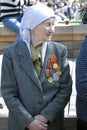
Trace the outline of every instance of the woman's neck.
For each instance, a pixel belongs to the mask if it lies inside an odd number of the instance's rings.
[[[39,42],[35,40],[33,40],[32,39],[31,44],[34,48],[37,48],[42,45],[42,42]]]

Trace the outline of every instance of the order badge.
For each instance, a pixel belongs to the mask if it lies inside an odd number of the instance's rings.
[[[51,76],[49,79],[48,77],[48,82],[51,83],[53,82],[53,78]]]

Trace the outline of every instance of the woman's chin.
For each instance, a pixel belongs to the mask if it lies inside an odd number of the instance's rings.
[[[52,36],[49,36],[47,39],[49,42],[52,38]]]

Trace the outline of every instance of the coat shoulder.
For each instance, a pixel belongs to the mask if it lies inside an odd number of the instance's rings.
[[[49,46],[55,46],[59,48],[67,48],[65,45],[59,42],[57,42],[51,41],[50,43],[49,41]]]
[[[56,42],[52,41],[48,43],[48,46],[56,51],[57,49],[58,52],[62,52],[66,50],[67,52],[67,46],[66,46],[63,44],[59,42]]]
[[[21,47],[23,42],[24,41],[19,41],[21,42],[14,42],[9,45],[7,45],[4,49],[4,53],[14,53],[16,50],[16,48],[19,48],[21,44]]]

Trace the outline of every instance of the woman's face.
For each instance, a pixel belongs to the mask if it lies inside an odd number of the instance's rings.
[[[51,18],[47,20],[37,26],[32,30],[31,29],[31,34],[32,42],[35,41],[37,41],[33,44],[40,44],[47,41],[50,41],[54,32],[54,28],[55,18]]]

